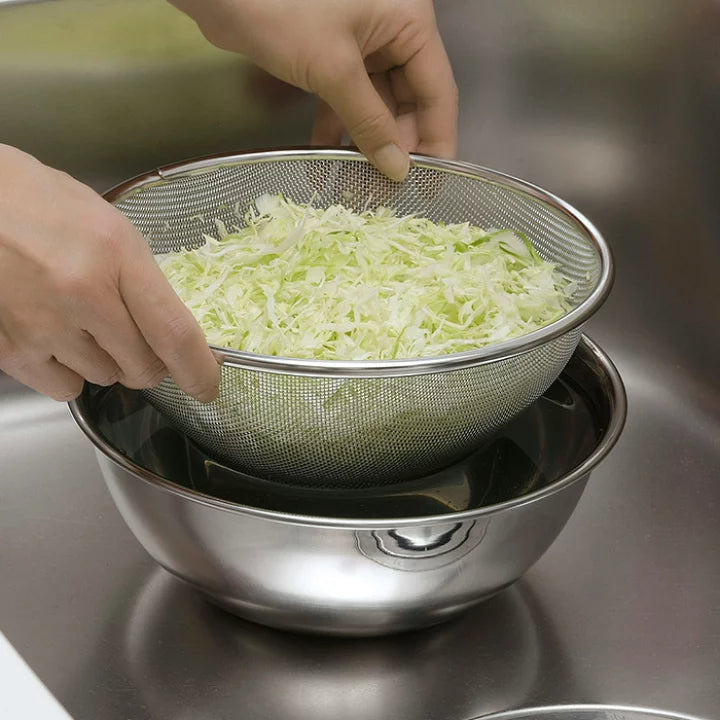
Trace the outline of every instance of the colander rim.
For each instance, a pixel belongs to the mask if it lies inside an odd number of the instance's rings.
[[[426,168],[486,181],[522,192],[552,207],[584,232],[599,255],[600,273],[596,285],[586,298],[562,317],[539,329],[513,339],[472,350],[442,355],[392,360],[334,360],[302,359],[253,353],[210,344],[216,356],[225,366],[283,374],[340,377],[377,377],[408,376],[456,370],[496,362],[524,354],[579,327],[597,311],[611,291],[615,272],[613,255],[610,246],[593,223],[573,206],[542,187],[505,173],[468,162],[435,158],[411,153],[413,167]],[[261,162],[331,160],[369,162],[363,154],[353,149],[332,147],[294,146],[218,154],[172,163],[138,175],[107,190],[102,196],[110,203],[117,203],[151,185],[185,177],[213,172],[221,168]]]

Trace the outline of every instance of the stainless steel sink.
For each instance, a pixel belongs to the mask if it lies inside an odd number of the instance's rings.
[[[720,705],[720,454],[720,321],[717,269],[720,265],[720,136],[716,130],[720,111],[720,5],[714,0],[545,0],[444,0],[436,6],[461,91],[461,158],[524,177],[555,192],[585,212],[609,239],[617,259],[617,281],[610,299],[586,329],[615,360],[628,389],[630,412],[621,442],[596,472],[571,521],[550,551],[522,582],[447,626],[389,639],[347,642],[290,635],[248,624],[212,608],[153,564],[124,526],[102,482],[91,448],[74,425],[66,408],[0,377],[0,628],[76,720],[195,718],[372,718],[456,720],[529,705],[589,702],[654,707],[712,718]],[[209,48],[190,22],[159,0],[60,0],[26,4],[0,3],[0,141],[16,144],[101,190],[135,172],[191,156],[257,146],[307,142],[312,111],[309,101],[255,70],[243,60]]]

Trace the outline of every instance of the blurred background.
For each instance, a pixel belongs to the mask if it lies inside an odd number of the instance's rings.
[[[609,308],[623,308],[617,319],[628,333],[622,344],[634,343],[653,366],[663,353],[693,378],[712,380],[716,372],[720,335],[695,308],[713,304],[716,269],[720,261],[718,237],[720,205],[716,200],[720,179],[720,13],[717,0],[608,0],[601,5],[585,0],[443,0],[437,4],[438,19],[456,73],[461,99],[459,157],[525,178],[555,192],[589,216],[609,238],[618,258],[618,282]],[[211,153],[308,142],[314,101],[257,69],[244,58],[210,47],[192,21],[161,0],[56,0],[52,2],[0,3],[0,141],[18,146],[102,190],[123,179],[162,164]],[[699,350],[687,356],[686,345]]]
[[[616,253],[617,275],[611,298],[586,328],[616,362],[628,388],[630,414],[622,441],[594,476],[573,519],[552,549],[521,584],[450,627],[419,637],[347,646],[320,644],[229,621],[153,568],[111,510],[99,482],[89,490],[88,479],[97,475],[89,453],[82,473],[34,487],[40,503],[61,509],[65,490],[83,488],[83,503],[67,510],[69,524],[104,507],[109,513],[98,528],[37,524],[33,542],[9,542],[28,532],[28,519],[12,512],[12,500],[26,491],[7,470],[0,569],[6,580],[0,600],[0,626],[77,718],[200,718],[213,702],[218,718],[245,703],[247,717],[331,717],[456,718],[536,702],[627,702],[714,716],[720,706],[720,572],[717,561],[720,532],[720,294],[720,1],[708,0],[437,0],[436,12],[460,88],[460,158],[536,182],[574,205],[597,225]],[[256,69],[244,59],[210,47],[190,20],[161,0],[58,0],[22,3],[0,1],[0,142],[13,144],[101,190],[152,167],[206,154],[308,142],[313,114],[313,100]],[[91,567],[101,574],[105,555],[114,555],[113,575],[84,593],[46,594],[47,579],[71,576],[82,586]],[[172,649],[173,662],[161,666],[154,654],[161,643]],[[64,663],[66,647],[76,648],[77,663]],[[248,677],[234,663],[254,663]],[[291,694],[274,692],[274,676]],[[16,568],[34,566],[35,579]],[[429,689],[442,680],[443,692]]]

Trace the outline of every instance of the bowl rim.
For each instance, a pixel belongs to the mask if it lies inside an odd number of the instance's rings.
[[[437,356],[376,361],[363,360],[357,361],[302,359],[253,353],[210,344],[215,354],[226,366],[283,374],[341,377],[377,377],[404,376],[451,371],[490,363],[524,354],[579,327],[593,315],[609,296],[614,280],[614,260],[610,246],[592,222],[570,204],[543,188],[511,175],[468,162],[442,159],[411,153],[411,168],[424,168],[481,180],[526,194],[559,212],[564,219],[580,229],[589,239],[600,259],[600,273],[595,287],[581,303],[556,320],[534,331],[509,340],[472,350]],[[113,205],[155,184],[214,172],[223,168],[249,164],[284,161],[335,160],[369,163],[366,157],[357,150],[336,147],[292,146],[213,155],[169,164],[138,175],[107,190],[102,196]]]
[[[572,704],[537,706],[509,710],[478,716],[472,720],[535,720],[554,713],[578,713],[582,715],[589,713],[623,713],[631,715],[645,715],[659,720],[663,719],[672,720],[704,720],[699,716],[692,715],[666,710],[640,706],[605,704]]]
[[[105,457],[131,477],[184,500],[233,514],[286,524],[348,530],[377,530],[419,526],[455,524],[501,513],[538,502],[565,489],[585,477],[601,462],[614,446],[623,430],[627,414],[627,397],[624,385],[617,369],[606,353],[593,341],[583,334],[577,349],[588,356],[588,360],[600,368],[607,388],[611,407],[610,419],[595,447],[584,460],[556,481],[531,493],[499,503],[460,512],[412,517],[370,519],[314,516],[288,513],[247,506],[214,497],[179,485],[133,462],[111,445],[88,421],[80,406],[80,396],[68,404],[75,422],[95,447],[96,453]]]

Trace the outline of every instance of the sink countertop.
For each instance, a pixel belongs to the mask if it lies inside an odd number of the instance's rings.
[[[619,444],[595,472],[575,513],[554,546],[521,582],[446,626],[392,638],[345,641],[296,636],[251,625],[213,608],[154,564],[124,526],[103,484],[91,447],[73,423],[67,408],[0,377],[0,629],[75,720],[199,718],[456,720],[529,705],[590,702],[653,707],[714,718],[720,705],[720,390],[717,378],[720,353],[717,270],[720,265],[720,137],[716,131],[720,108],[720,4],[712,0],[655,0],[613,0],[606,3],[444,0],[436,7],[461,92],[460,157],[537,182],[572,203],[595,222],[613,247],[618,272],[611,298],[585,329],[616,362],[628,390],[629,417]],[[228,55],[214,55],[193,73],[166,60],[176,52],[202,57],[204,41],[161,0],[123,0],[121,12],[107,0],[62,0],[52,3],[10,4],[0,9],[0,137],[78,176],[99,190],[157,164],[230,149],[307,141],[311,114],[309,104]],[[63,53],[57,29],[84,16],[96,35],[81,59],[103,51],[96,33],[107,32],[113,51],[87,75],[52,59]],[[138,62],[123,63],[121,14],[127,33],[151,11],[155,23],[175,23],[155,66],[152,52],[143,55],[144,78],[137,82]],[[93,110],[91,132],[77,132],[101,86],[103,96],[141,108],[144,96],[154,101],[141,143],[122,134],[132,121]],[[187,104],[182,127],[162,133],[177,107],[179,89],[204,101]],[[233,111],[220,119],[202,110],[205,102],[225,102]],[[38,47],[31,64],[20,49]],[[234,72],[245,79],[229,90]],[[15,43],[2,42],[11,27]]]

